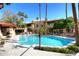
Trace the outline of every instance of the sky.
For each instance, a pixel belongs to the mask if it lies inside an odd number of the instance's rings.
[[[28,16],[29,17],[24,20],[26,23],[31,22],[33,22],[31,21],[37,19],[35,18],[39,16],[39,8],[38,3],[12,3],[12,4],[8,6],[6,4],[4,8],[0,10],[0,18],[1,18],[4,12],[8,10],[9,10],[14,13],[16,14],[20,11],[21,11],[28,15]],[[64,18],[65,19],[66,18],[66,14],[65,10],[66,6],[65,8],[66,4],[64,3],[48,3],[48,17],[47,15],[48,20],[54,20],[63,19]],[[45,8],[46,4],[45,3],[41,3],[41,19],[45,19]],[[68,17],[71,16],[72,16],[72,8],[71,4],[68,4]],[[76,7],[77,13],[78,15],[78,8],[76,3]]]

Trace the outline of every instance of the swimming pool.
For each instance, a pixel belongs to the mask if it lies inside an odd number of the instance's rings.
[[[53,36],[41,36],[41,45],[52,46],[57,47],[58,46],[63,47],[61,46],[66,46],[75,41],[69,38],[65,38]],[[25,36],[27,35],[23,35],[19,37],[19,42],[18,43],[22,45],[31,45],[35,44],[38,45],[39,43],[39,37],[37,35]]]

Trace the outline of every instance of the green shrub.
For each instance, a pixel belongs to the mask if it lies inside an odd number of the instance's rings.
[[[75,53],[79,52],[79,48],[76,46],[71,46],[67,47],[68,49],[74,51]]]
[[[59,52],[61,53],[70,54],[75,53],[73,51],[66,48],[61,48]]]
[[[45,47],[41,47],[40,50],[46,51],[57,52],[68,54],[73,54],[75,52],[67,48],[57,48]],[[39,49],[40,48],[38,47],[33,48],[35,49]]]
[[[61,53],[65,53],[65,49],[64,48],[60,49],[59,53],[60,52]]]
[[[76,43],[78,44],[74,44],[77,46],[79,46],[79,43]]]
[[[52,51],[55,52],[59,52],[60,50],[60,48],[52,48]]]
[[[53,52],[59,51],[59,48],[55,48],[47,47],[41,47],[40,50],[49,51],[55,51]],[[38,45],[37,47],[33,48],[35,49],[39,49]]]
[[[39,47],[37,46],[35,47],[33,48],[35,49],[39,49]]]

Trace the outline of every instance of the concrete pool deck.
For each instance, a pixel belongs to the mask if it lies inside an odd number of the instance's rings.
[[[35,50],[32,48],[30,48],[27,52],[22,55],[25,56],[67,56],[64,54],[52,52],[43,51],[39,50]]]
[[[12,46],[12,43],[6,43],[3,48],[0,48],[0,56],[68,56],[66,54],[62,54],[62,53],[56,53],[56,52],[47,52],[47,51],[35,50],[35,49],[33,49],[33,47],[23,48],[22,47],[17,47],[17,48],[15,48]],[[3,49],[1,50],[1,49]],[[2,51],[2,50],[4,50]]]
[[[0,56],[20,56],[21,53],[27,49],[28,48],[19,48],[21,47],[14,48],[11,43],[6,43],[3,48],[0,48]],[[3,50],[5,51],[2,51]]]

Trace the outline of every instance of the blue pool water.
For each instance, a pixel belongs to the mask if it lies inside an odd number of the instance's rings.
[[[52,46],[56,46],[54,47],[59,46],[65,46],[69,44],[75,40],[72,40],[67,38],[63,38],[52,36],[41,36],[41,45]],[[39,44],[39,37],[35,35],[30,36],[26,36],[22,35],[23,36],[20,36],[19,40],[19,44],[26,45]]]

